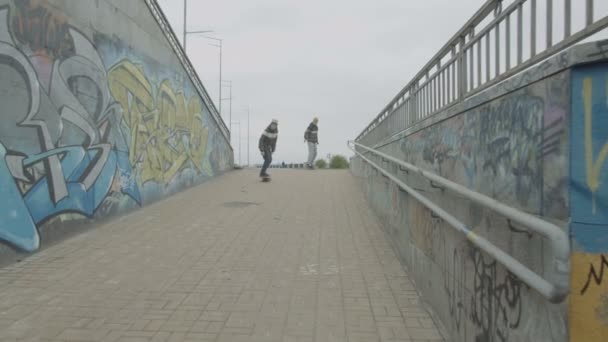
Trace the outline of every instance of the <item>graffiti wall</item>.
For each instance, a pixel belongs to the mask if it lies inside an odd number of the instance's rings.
[[[574,69],[572,77],[572,134],[578,138],[571,141],[572,159],[570,189],[572,212],[571,234],[573,241],[570,306],[571,341],[608,341],[608,63]]]
[[[145,51],[135,51],[128,40],[133,38],[110,35],[87,28],[88,34],[81,30],[77,21],[70,17],[69,10],[54,6],[50,0],[20,0],[16,1],[0,1],[0,150],[0,197],[4,203],[0,209],[0,239],[11,247],[30,252],[40,248],[40,232],[60,222],[102,217],[138,207],[191,186],[231,168],[232,152],[205,104],[196,92],[179,64],[167,65],[158,62]]]
[[[460,115],[427,128],[406,138],[401,141],[399,154],[412,163],[506,203],[532,213],[563,219],[568,215],[567,170],[563,167],[568,156],[567,123],[568,98],[567,75],[563,74],[541,84],[527,87]]]
[[[542,216],[566,228],[571,204],[568,193],[569,171],[570,71],[565,71],[497,98],[382,147],[382,151],[527,212]],[[362,178],[362,185],[374,209],[383,222],[388,236],[425,299],[433,309],[454,341],[564,341],[568,340],[566,304],[551,304],[528,287],[490,256],[481,251],[421,204],[361,161],[352,165],[353,173]],[[509,223],[506,219],[442,188],[417,175],[393,167],[391,172],[463,222],[474,231],[543,276],[550,268],[549,246],[541,237]],[[374,158],[376,163],[388,166],[387,162]]]

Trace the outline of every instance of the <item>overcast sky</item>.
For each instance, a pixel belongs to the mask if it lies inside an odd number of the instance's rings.
[[[262,162],[256,145],[259,137],[272,118],[279,119],[279,138],[274,160],[278,162],[304,162],[307,153],[302,134],[314,116],[319,116],[319,156],[330,154],[350,155],[345,142],[355,137],[420,69],[475,12],[486,0],[369,0],[317,0],[299,1],[277,0],[188,0],[188,30],[215,30],[210,35],[223,39],[223,79],[233,81],[232,121],[241,121],[242,164],[247,164],[247,106],[251,107],[250,135],[251,164]],[[209,44],[215,42],[191,34],[188,39],[188,53],[212,98],[217,102],[219,73],[219,50]],[[158,0],[180,39],[183,27],[183,0]],[[233,125],[233,143],[237,164],[239,156],[238,126]],[[222,110],[224,119],[228,123],[229,104],[224,100]],[[222,97],[229,97],[229,89],[224,87]]]

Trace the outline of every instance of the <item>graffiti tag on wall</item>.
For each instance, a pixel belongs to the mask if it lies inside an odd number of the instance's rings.
[[[69,24],[69,19],[42,0],[24,0],[0,7],[0,98],[2,104],[0,122],[0,196],[7,205],[0,208],[0,239],[26,251],[35,251],[40,245],[38,229],[44,224],[69,213],[91,218],[104,209],[104,214],[121,204],[140,205],[145,200],[140,190],[144,184],[153,182],[162,187],[179,177],[187,169],[192,174],[208,176],[226,168],[230,162],[224,154],[230,154],[229,147],[217,146],[217,150],[210,154],[208,146],[217,129],[211,132],[206,123],[208,111],[197,95],[185,95],[186,86],[175,87],[170,79],[151,79],[144,66],[127,57],[108,66],[96,45],[77,28]]]
[[[473,322],[481,331],[476,337],[476,341],[508,341],[510,331],[518,328],[521,320],[522,310],[522,303],[521,298],[522,284],[520,280],[509,272],[502,279],[497,272],[497,262],[494,260],[486,261],[481,252],[477,249],[473,249],[472,259],[475,270],[473,293],[471,305],[471,318]]]
[[[109,93],[104,66],[90,41],[73,27],[62,31],[72,43],[74,54],[56,60],[54,52],[46,55],[38,48],[35,52],[27,45],[17,46],[21,42],[13,40],[9,31],[9,7],[0,8],[0,59],[4,75],[9,75],[8,79],[3,79],[3,104],[7,104],[11,110],[3,114],[0,135],[2,173],[0,177],[4,180],[15,180],[0,195],[10,204],[0,221],[0,237],[29,252],[39,247],[37,225],[63,212],[73,212],[91,217],[110,191],[117,190],[131,197],[137,202],[141,201],[137,186],[131,177],[132,172],[128,157],[128,147],[120,130],[121,112]],[[89,90],[93,96],[83,100]],[[51,70],[47,74],[40,70]]]
[[[573,113],[572,125],[573,135],[579,137],[571,141],[572,157],[570,192],[572,207],[572,216],[571,231],[573,242],[573,252],[571,258],[571,285],[573,290],[570,300],[570,326],[572,340],[601,341],[608,339],[608,246],[606,242],[608,238],[608,64],[601,63],[578,68],[573,71],[572,109]]]
[[[403,139],[401,143],[401,153],[404,159],[416,165],[433,171],[442,176],[513,206],[521,208],[529,212],[565,219],[568,211],[567,184],[568,175],[564,167],[567,156],[567,96],[568,87],[564,85],[563,75],[559,75],[540,84],[531,86],[509,95],[478,107],[468,112],[428,127]]]
[[[163,81],[155,95],[151,82],[146,77],[142,70],[128,60],[124,60],[110,70],[108,78],[112,94],[120,104],[125,115],[126,123],[130,127],[131,147],[129,158],[133,165],[137,165],[141,172],[141,182],[154,181],[160,183],[169,183],[185,166],[189,162],[202,173],[208,135],[208,129],[203,126],[202,115],[202,107],[199,99],[193,96],[188,102],[183,94],[175,92],[169,81]]]
[[[604,67],[595,67],[573,74],[573,113],[579,114],[573,116],[573,134],[582,138],[572,140],[572,179],[571,200],[574,204],[572,216],[575,222],[594,224],[608,224],[608,70]]]

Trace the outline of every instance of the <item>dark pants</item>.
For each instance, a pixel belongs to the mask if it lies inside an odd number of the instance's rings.
[[[261,170],[260,175],[266,174],[266,172],[272,161],[272,151],[271,153],[270,149],[265,149],[265,151],[263,151],[264,162]]]

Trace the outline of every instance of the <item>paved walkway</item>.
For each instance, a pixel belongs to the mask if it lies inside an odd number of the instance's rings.
[[[19,263],[0,269],[0,341],[337,341],[442,341],[428,314],[421,306],[411,283],[388,244],[354,179],[345,171],[274,170],[272,183],[259,183],[253,169],[234,172],[108,223],[51,247]]]

